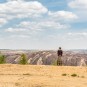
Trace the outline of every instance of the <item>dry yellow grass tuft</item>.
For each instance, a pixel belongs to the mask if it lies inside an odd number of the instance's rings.
[[[12,64],[1,64],[0,67],[0,87],[87,87],[87,67],[79,67],[63,66],[52,66],[40,65],[42,66],[38,65],[18,65],[14,64],[16,65]],[[73,74],[75,74],[78,76],[74,77],[70,76]],[[63,76],[64,72],[66,75],[67,76]]]

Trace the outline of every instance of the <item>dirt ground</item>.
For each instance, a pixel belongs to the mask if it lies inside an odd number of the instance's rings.
[[[87,87],[87,67],[79,67],[63,66],[55,66],[39,65],[18,65],[14,64],[16,65],[12,64],[1,64],[0,67],[0,87]],[[75,76],[70,76],[73,75]]]

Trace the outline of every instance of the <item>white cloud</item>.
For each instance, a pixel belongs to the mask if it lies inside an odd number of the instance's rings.
[[[77,33],[68,33],[68,35],[73,36],[87,36],[87,32],[81,32]]]
[[[65,29],[69,29],[70,26],[69,26],[65,24],[60,24],[59,22],[51,21],[53,22],[49,21],[48,21],[34,22],[36,21],[32,22],[28,21],[21,21],[23,22],[19,22],[21,23],[15,27],[12,27],[5,29],[5,32],[12,33],[15,35],[16,34],[23,34],[28,35],[26,34],[30,35],[34,35],[42,33],[49,30],[50,31],[51,30],[55,31],[53,30]]]
[[[9,37],[14,38],[30,38],[30,36],[28,35],[24,35],[20,34],[22,35],[12,35]]]
[[[22,32],[27,31],[27,29],[15,28],[9,28],[4,31],[9,32]]]
[[[69,33],[59,34],[48,35],[48,37],[47,38],[51,40],[53,39],[55,41],[53,42],[58,41],[59,43],[62,42],[62,43],[65,42],[70,42],[70,40],[73,44],[75,40],[76,41],[79,41],[84,40],[84,42],[87,38],[87,32],[72,32],[74,33],[70,32]]]
[[[39,33],[39,30],[35,30],[35,29],[29,29],[29,28],[21,28],[21,27],[11,27],[11,28],[8,28],[4,30],[5,31],[5,33],[8,33],[11,34],[9,36],[7,36],[9,38],[9,37],[18,37],[19,38],[20,37],[21,38],[21,37],[29,37],[29,36],[34,36],[37,35]],[[11,35],[11,36],[10,36]]]
[[[20,23],[19,26],[24,28],[28,28],[32,30],[34,30],[41,31],[45,29],[45,30],[50,29],[65,29],[69,27],[70,26],[63,24],[58,23],[60,22],[50,21],[47,20],[47,21],[34,22],[30,22],[26,21]]]
[[[85,41],[87,38],[87,32],[74,32],[72,33],[71,31],[69,34],[68,32],[64,38],[67,38],[64,40],[72,41],[73,44],[74,42],[75,41],[80,41],[78,42],[83,41]]]
[[[2,26],[2,25],[7,23],[7,20],[3,18],[0,18],[0,26]]]
[[[72,11],[73,9],[73,12],[77,14],[79,16],[79,20],[77,21],[83,22],[87,22],[87,0],[70,0],[68,4],[68,6],[69,6]]]
[[[8,19],[19,18],[32,17],[37,17],[41,15],[42,14],[48,13],[46,12],[48,11],[46,7],[43,6],[40,2],[36,1],[31,1],[27,2],[23,0],[7,0],[7,2],[3,3],[0,4],[0,17],[7,18]]]
[[[28,28],[28,27],[33,30],[34,30],[34,28],[39,31],[43,28],[47,28],[60,29],[67,28],[67,25],[63,24],[60,24],[60,22],[57,22],[56,24],[55,20],[62,20],[63,22],[69,20],[67,21],[71,21],[78,18],[77,15],[74,14],[74,13],[67,11],[59,11],[53,12],[49,11],[48,13],[48,9],[39,2],[37,1],[33,1],[17,0],[7,0],[7,2],[3,3],[0,4],[0,17],[3,18],[3,19],[8,21],[15,18],[35,18],[40,17],[44,14],[48,14],[48,18],[47,17],[46,21],[41,21],[42,20],[44,20],[44,15],[43,18],[40,20],[40,22],[31,22],[30,25],[28,21],[28,23],[24,22],[22,23],[26,23],[22,25],[25,26]],[[51,18],[52,18],[52,20],[48,20]],[[26,25],[28,24],[29,26]],[[15,29],[14,31],[16,31]]]
[[[81,9],[87,9],[87,0],[71,0],[68,5],[72,8]]]
[[[10,27],[8,28],[6,28],[4,34],[1,35],[1,37],[5,37],[6,38],[1,41],[0,39],[1,44],[2,43],[1,47],[6,48],[4,47],[8,48],[8,45],[10,49],[11,48],[22,48],[22,47],[27,49],[29,46],[29,50],[31,48],[43,48],[48,49],[52,47],[52,48],[56,48],[60,45],[61,46],[65,46],[67,48],[75,48],[77,46],[78,49],[78,44],[80,43],[81,39],[83,42],[81,42],[83,45],[85,43],[83,43],[87,39],[87,33],[85,32],[72,33],[72,32],[67,34],[67,32],[70,30],[62,31],[58,29],[71,29],[70,24],[73,20],[75,20],[74,22],[79,18],[78,15],[74,14],[74,9],[73,12],[69,11],[63,11],[65,10],[59,11],[51,11],[51,9],[48,13],[48,9],[39,2],[34,0],[7,0],[7,2],[3,3],[0,4],[0,24],[2,25],[6,23],[10,20],[13,19],[6,27]],[[9,46],[10,43],[14,43],[10,46]],[[15,21],[15,18],[19,18],[17,19]],[[77,7],[73,7],[71,8],[75,8]],[[4,30],[3,28],[2,32]],[[25,43],[25,44],[23,43],[24,41]],[[3,44],[4,42],[5,44],[5,45]],[[80,44],[79,47],[81,46],[82,47]],[[83,14],[82,12],[81,15]],[[86,17],[85,19],[87,20]],[[74,2],[74,0],[72,1]],[[85,36],[86,38],[84,38]],[[86,43],[87,45],[87,41]],[[75,0],[76,1],[78,0]],[[24,39],[25,38],[27,39]],[[24,44],[21,44],[22,43]]]
[[[50,16],[59,20],[65,20],[63,21],[68,20],[70,21],[78,18],[78,16],[71,12],[67,11],[63,11],[51,12],[49,10],[49,14],[48,12],[49,16]]]

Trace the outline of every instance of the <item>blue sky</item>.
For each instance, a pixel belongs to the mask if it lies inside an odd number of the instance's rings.
[[[87,0],[0,0],[0,49],[37,49],[56,50],[60,46],[64,49],[87,49],[87,15]]]

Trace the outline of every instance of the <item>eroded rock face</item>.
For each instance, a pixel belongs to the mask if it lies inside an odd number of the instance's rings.
[[[82,58],[80,62],[80,66],[86,66],[86,64],[85,59]]]
[[[43,64],[42,57],[40,57],[37,62],[37,65],[42,65]]]
[[[57,54],[56,51],[31,51],[33,50],[29,51],[28,50],[26,51],[22,51],[24,50],[20,51],[16,50],[18,51],[14,50],[16,51],[12,50],[8,51],[10,50],[4,50],[0,52],[4,55],[5,55],[6,59],[7,64],[8,63],[17,64],[19,61],[22,53],[26,54],[28,63],[31,64],[32,64],[36,65],[34,64],[39,65],[51,65],[55,62],[53,61],[56,61],[58,57],[57,58]],[[87,65],[87,50],[83,51],[83,50],[78,51],[80,50],[76,51],[64,51],[63,54],[64,52],[62,59],[63,65],[68,66],[83,66]]]
[[[29,58],[28,60],[28,64],[31,64],[32,58]]]

